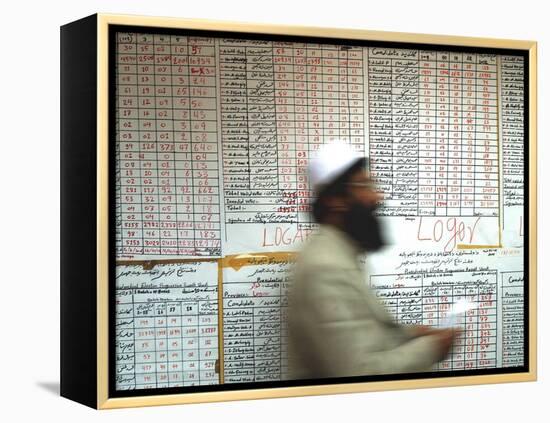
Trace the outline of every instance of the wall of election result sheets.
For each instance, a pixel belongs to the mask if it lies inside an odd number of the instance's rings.
[[[288,376],[286,317],[289,270],[300,247],[316,227],[309,213],[312,196],[306,166],[322,144],[342,139],[368,158],[371,175],[384,198],[378,211],[389,243],[382,251],[364,258],[366,279],[396,320],[404,324],[445,325],[454,303],[467,299],[476,306],[457,318],[464,334],[449,356],[433,369],[440,371],[522,366],[524,362],[524,75],[524,57],[483,52],[386,47],[273,40],[117,32],[115,44],[115,156],[116,237],[115,386],[119,390],[286,380]]]

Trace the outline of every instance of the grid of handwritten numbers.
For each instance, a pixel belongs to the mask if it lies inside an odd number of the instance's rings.
[[[227,39],[220,40],[220,58],[222,134],[224,165],[224,183],[226,203],[226,222],[231,223],[310,223],[309,202],[312,195],[306,173],[308,161],[323,143],[339,139],[347,140],[356,150],[364,153],[363,62],[361,49],[327,45]]]
[[[451,303],[463,299],[467,299],[477,304],[477,308],[468,311],[459,318],[458,325],[463,331],[463,335],[456,342],[449,356],[439,364],[439,370],[457,370],[496,367],[497,363],[496,351],[497,341],[496,273],[495,280],[488,283],[462,283],[449,287],[439,287],[439,320],[444,319],[451,308]]]
[[[212,39],[179,36],[119,33],[117,45],[117,91],[116,114],[117,142],[117,198],[119,237],[117,254],[128,256],[192,255],[220,255],[220,229],[215,74],[216,70],[214,44]]]
[[[374,48],[369,48],[369,100],[370,152],[373,175],[385,197],[381,213],[387,215],[498,216],[497,59],[495,55]]]
[[[215,371],[215,364],[218,356],[217,341],[217,311],[215,306],[208,301],[178,302],[149,302],[139,296],[152,294],[137,294],[136,290],[118,290],[116,312],[116,388],[120,390],[133,389],[148,389],[218,384],[218,375]]]
[[[486,272],[481,279],[471,272],[456,272],[447,274],[376,275],[371,277],[371,283],[378,297],[398,323],[406,325],[419,325],[438,326],[446,320],[455,302],[465,300],[475,303],[477,307],[460,316],[457,325],[463,330],[463,334],[456,342],[447,358],[436,366],[438,370],[463,370],[496,367],[497,319],[496,272]]]

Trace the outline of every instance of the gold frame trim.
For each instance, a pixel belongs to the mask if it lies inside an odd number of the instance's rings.
[[[241,400],[331,394],[338,394],[392,390],[533,381],[537,380],[537,293],[536,288],[537,264],[537,42],[530,41],[394,32],[256,24],[219,21],[104,14],[97,14],[98,65],[97,78],[97,266],[97,408],[101,409]],[[128,25],[153,27],[193,29],[274,35],[278,34],[296,36],[418,43],[472,47],[503,48],[525,50],[529,52],[529,191],[529,323],[529,372],[492,375],[453,377],[328,385],[305,386],[284,388],[268,388],[233,391],[112,398],[108,398],[108,347],[109,343],[108,320],[108,163],[108,117],[105,111],[108,107],[108,25]]]

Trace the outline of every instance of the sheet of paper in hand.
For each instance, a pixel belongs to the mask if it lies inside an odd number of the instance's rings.
[[[478,303],[463,298],[456,301],[452,306],[450,311],[447,316],[440,320],[440,327],[445,328],[457,327],[463,325],[463,318],[468,311],[478,308]]]

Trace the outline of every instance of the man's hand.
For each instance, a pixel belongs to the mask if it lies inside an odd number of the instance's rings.
[[[440,360],[443,360],[449,353],[452,347],[454,342],[462,335],[462,329],[456,327],[454,328],[450,328],[440,329],[436,331],[431,335],[435,336],[438,341],[439,347]]]
[[[416,325],[412,327],[412,333],[414,337],[424,336],[433,334],[438,331],[441,330],[431,326],[423,325]]]
[[[440,359],[438,360],[443,360],[447,356],[451,349],[454,342],[460,337],[462,333],[462,329],[458,328],[459,327],[441,329],[423,325],[419,325],[414,327],[413,331],[413,335],[418,337],[421,336],[433,336],[436,338],[438,345],[438,352]]]

